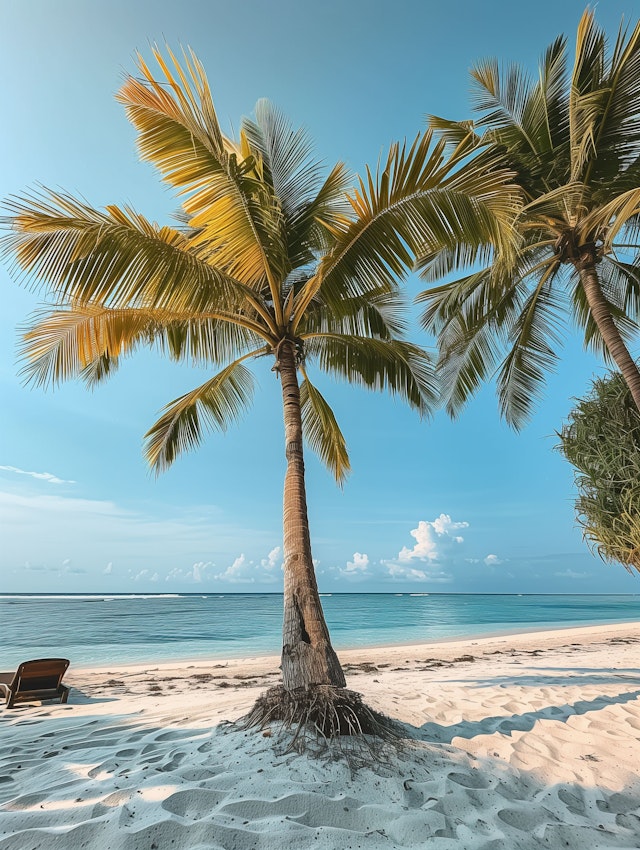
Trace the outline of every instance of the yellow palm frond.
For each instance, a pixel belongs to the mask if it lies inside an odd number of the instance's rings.
[[[165,81],[158,81],[140,55],[137,62],[142,78],[128,77],[118,95],[138,133],[138,147],[142,159],[152,162],[161,172],[165,180],[178,189],[191,226],[198,232],[194,242],[202,256],[237,279],[253,287],[270,286],[272,297],[278,295],[276,281],[281,274],[286,255],[281,235],[281,212],[276,196],[260,178],[253,155],[242,158],[241,149],[224,138],[218,122],[205,72],[193,52],[184,55],[184,69],[170,50],[167,62],[157,48],[152,52],[163,73]]]

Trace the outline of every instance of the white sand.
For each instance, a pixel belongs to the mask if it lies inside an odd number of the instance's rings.
[[[341,652],[350,687],[362,693],[371,705],[404,722],[411,739],[391,763],[351,774],[345,763],[316,761],[306,756],[275,754],[274,739],[255,732],[223,732],[216,724],[244,713],[266,684],[277,681],[277,658],[184,665],[112,666],[100,671],[70,670],[66,681],[73,687],[69,705],[26,706],[0,712],[0,850],[94,850],[225,850],[318,848],[384,850],[399,848],[510,850],[514,848],[640,848],[640,624],[625,624],[434,644]]]

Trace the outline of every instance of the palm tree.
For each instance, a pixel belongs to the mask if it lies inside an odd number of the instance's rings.
[[[472,71],[474,109],[481,114],[477,121],[454,122],[432,116],[430,125],[452,144],[473,140],[477,150],[476,168],[480,173],[487,168],[486,156],[500,154],[503,167],[512,169],[521,192],[521,206],[513,222],[517,240],[485,246],[486,262],[456,280],[426,290],[419,299],[427,304],[422,324],[439,337],[439,367],[450,413],[456,414],[483,380],[496,373],[500,409],[510,423],[518,428],[530,414],[547,372],[557,361],[562,325],[568,312],[585,333],[585,344],[617,364],[640,410],[640,373],[627,347],[637,332],[640,300],[640,22],[629,32],[621,26],[612,51],[589,10],[579,22],[574,66],[568,74],[566,38],[560,37],[546,50],[535,82],[516,64],[501,72],[495,60],[483,62]],[[470,255],[464,246],[424,253],[421,262],[423,274],[430,283],[469,264]]]
[[[193,53],[184,53],[182,65],[170,52],[167,60],[155,49],[163,79],[158,81],[140,56],[138,77],[128,77],[118,95],[137,131],[140,158],[152,162],[183,202],[179,227],[159,226],[128,208],[110,206],[101,212],[65,194],[44,191],[11,200],[5,248],[20,273],[44,285],[51,302],[23,337],[27,376],[38,385],[79,377],[90,387],[110,375],[123,357],[146,343],[177,361],[192,361],[217,368],[205,383],[168,404],[146,435],[146,458],[157,473],[167,468],[181,452],[198,446],[207,427],[223,431],[250,402],[254,382],[246,361],[269,356],[281,384],[285,436],[283,685],[287,692],[319,686],[345,687],[345,680],[324,620],[312,560],[305,493],[303,436],[341,483],[350,469],[344,438],[331,409],[307,373],[312,366],[357,385],[394,393],[422,415],[428,414],[435,396],[430,355],[404,338],[405,320],[397,280],[412,263],[417,246],[455,243],[474,222],[484,241],[512,214],[501,187],[510,176],[505,172],[467,178],[461,166],[470,148],[465,142],[446,160],[443,142],[433,145],[429,131],[409,146],[394,145],[376,174],[370,172],[349,195],[350,178],[342,162],[323,178],[304,131],[296,130],[266,101],[258,102],[254,120],[243,119],[238,142],[224,136],[220,128],[204,71]]]

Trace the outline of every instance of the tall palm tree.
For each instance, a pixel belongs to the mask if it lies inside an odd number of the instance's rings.
[[[254,382],[246,361],[269,356],[281,384],[285,436],[283,685],[288,692],[321,684],[342,688],[346,683],[324,620],[312,562],[304,479],[303,436],[341,483],[350,469],[344,438],[329,405],[307,374],[312,366],[357,385],[394,393],[422,415],[429,412],[435,393],[429,355],[404,339],[405,322],[397,279],[411,266],[418,245],[455,244],[474,223],[484,241],[512,214],[501,187],[509,178],[507,172],[466,178],[462,165],[470,147],[465,141],[445,160],[443,142],[433,145],[429,131],[408,147],[394,144],[378,173],[369,172],[350,195],[348,170],[339,162],[324,179],[303,130],[294,130],[268,102],[258,102],[254,120],[243,120],[237,142],[222,134],[203,68],[191,51],[180,62],[169,52],[167,60],[157,49],[153,52],[162,72],[158,80],[140,56],[137,77],[129,76],[117,96],[138,132],[139,156],[153,164],[183,202],[179,227],[159,226],[126,207],[109,206],[101,212],[65,194],[45,191],[10,200],[5,248],[22,274],[43,285],[51,302],[23,337],[27,376],[41,385],[79,376],[90,386],[109,376],[122,358],[146,343],[173,358],[217,367],[207,382],[168,404],[146,435],[146,458],[155,471],[165,470],[181,452],[198,446],[207,427],[224,430],[250,402]]]
[[[457,280],[430,288],[419,297],[427,305],[423,325],[438,336],[443,387],[447,387],[449,411],[455,415],[484,379],[496,373],[500,407],[507,420],[517,428],[529,416],[547,371],[556,363],[562,325],[567,313],[584,330],[585,344],[616,363],[640,408],[640,373],[627,347],[638,331],[640,296],[640,22],[629,32],[621,26],[612,50],[590,11],[586,11],[579,22],[574,65],[568,73],[566,38],[560,37],[546,50],[535,82],[517,64],[501,72],[496,60],[482,62],[472,72],[474,109],[481,115],[476,121],[455,122],[432,116],[430,124],[455,146],[472,139],[477,151],[476,168],[480,173],[487,168],[486,156],[502,155],[502,166],[512,169],[521,192],[521,206],[513,222],[518,241],[487,246],[487,262]],[[434,283],[442,276],[468,266],[469,254],[463,247],[425,252],[421,262],[424,278]]]

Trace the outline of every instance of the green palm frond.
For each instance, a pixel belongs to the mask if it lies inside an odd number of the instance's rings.
[[[481,383],[492,376],[504,354],[510,330],[516,320],[524,298],[521,287],[508,287],[497,285],[496,270],[489,268],[431,291],[433,298],[423,317],[423,322],[427,328],[437,333],[439,353],[437,372],[447,412],[453,417],[457,416],[468,400],[478,389]],[[450,308],[453,303],[458,304],[455,309]]]
[[[519,429],[530,416],[541,393],[546,374],[553,369],[559,358],[557,352],[562,343],[563,316],[566,312],[566,300],[561,292],[553,289],[554,266],[550,266],[545,274],[541,275],[536,289],[532,292],[521,310],[511,334],[510,349],[498,376],[498,399],[507,421],[514,428]]]
[[[303,129],[294,130],[287,118],[266,99],[260,99],[256,105],[255,110],[256,122],[244,118],[242,128],[251,149],[260,159],[265,172],[265,179],[273,189],[279,200],[283,213],[288,221],[296,217],[299,211],[314,200],[323,182],[321,163],[313,159],[313,145],[307,132]]]
[[[640,214],[640,187],[636,187],[630,190],[621,193],[607,202],[592,210],[584,217],[580,224],[581,231],[587,234],[598,233],[601,237],[604,251],[608,252],[612,250],[613,244],[624,231],[628,221]]]
[[[544,54],[536,81],[515,64],[502,70],[495,59],[480,63],[472,72],[475,122],[430,118],[430,124],[449,145],[470,138],[474,146],[465,168],[484,176],[487,153],[512,172],[519,191],[510,198],[521,203],[511,219],[513,238],[502,245],[493,236],[480,248],[465,239],[424,252],[418,264],[424,279],[433,285],[443,275],[457,275],[452,283],[427,289],[417,300],[427,303],[422,325],[437,334],[440,354],[437,370],[445,387],[449,412],[454,414],[498,367],[498,395],[502,414],[517,427],[529,416],[546,374],[554,366],[560,341],[560,318],[563,308],[584,328],[586,344],[608,357],[608,349],[616,348],[630,376],[634,365],[622,352],[637,333],[640,300],[635,270],[639,256],[640,180],[640,22],[630,31],[621,27],[612,53],[590,10],[579,21],[574,67],[568,72],[566,38],[557,38]],[[600,330],[592,312],[596,303],[608,310],[612,323],[600,317]]]
[[[430,415],[438,396],[431,357],[423,348],[398,339],[389,340],[334,334],[323,334],[303,337],[309,357],[316,359],[320,368],[324,371],[371,390],[384,390],[398,396],[422,415]]]
[[[611,301],[635,323],[640,324],[640,256],[635,262],[630,263],[619,260],[612,256],[602,259],[608,266],[605,278],[607,285],[605,295]]]
[[[145,435],[145,455],[151,467],[158,473],[167,469],[178,455],[195,448],[201,443],[204,429],[226,430],[230,423],[238,419],[251,402],[254,386],[253,374],[238,360],[229,365],[199,387],[173,401],[165,407],[161,417]]]
[[[345,441],[332,410],[317,388],[311,384],[305,372],[304,380],[300,386],[300,393],[303,434],[310,447],[321,459],[324,464],[332,473],[339,485],[343,483],[350,470],[350,464]]]
[[[345,297],[352,298],[367,297],[371,292],[390,290],[411,265],[414,257],[439,247],[450,247],[461,239],[470,244],[483,245],[493,239],[503,244],[509,239],[507,221],[512,219],[515,206],[507,187],[510,173],[499,168],[489,169],[483,174],[467,171],[461,162],[474,144],[469,140],[449,157],[445,158],[445,141],[432,144],[432,133],[427,131],[409,146],[393,145],[383,166],[374,177],[370,170],[351,199],[354,219],[336,234],[335,248],[321,261],[318,275],[309,281],[298,297],[295,310],[303,312],[321,288],[325,302],[334,303]]]
[[[384,339],[390,339],[403,336],[406,330],[406,299],[402,293],[396,291],[379,293],[366,300],[345,298],[337,305],[330,307],[318,300],[311,303],[300,323],[298,331],[301,336],[322,333],[345,334],[349,336],[378,337]]]
[[[287,254],[293,269],[315,260],[314,250],[325,248],[332,228],[341,224],[351,210],[345,194],[351,183],[351,176],[342,162],[336,165],[327,177],[323,180],[321,163],[313,158],[313,146],[307,133],[302,129],[294,130],[287,119],[268,101],[263,99],[255,106],[256,122],[243,119],[242,132],[253,155],[258,159],[264,179],[273,190],[282,211],[283,242],[287,247]]]
[[[170,313],[162,317],[161,326],[162,332],[157,335],[156,342],[162,351],[166,351],[173,360],[190,362],[194,365],[204,366],[208,364],[219,365],[244,354],[250,350],[256,350],[264,341],[257,334],[225,318],[211,318],[204,314],[193,317],[186,317]],[[263,350],[270,351],[272,346],[266,345]]]

